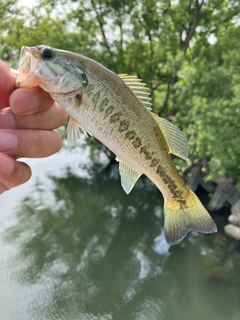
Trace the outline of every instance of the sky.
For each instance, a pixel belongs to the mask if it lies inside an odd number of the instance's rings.
[[[18,0],[19,5],[22,6],[32,7],[37,1],[35,0]]]

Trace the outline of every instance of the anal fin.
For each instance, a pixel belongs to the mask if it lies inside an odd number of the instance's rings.
[[[121,161],[119,161],[119,170],[121,178],[121,183],[124,190],[127,194],[129,194],[135,184],[142,174],[143,173],[140,173],[123,162]]]

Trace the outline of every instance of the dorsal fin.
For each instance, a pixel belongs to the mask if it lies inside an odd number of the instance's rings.
[[[179,128],[174,125],[169,121],[165,119],[160,117],[156,114],[150,111],[151,116],[154,118],[157,123],[167,142],[169,147],[169,153],[171,153],[185,160],[189,159],[188,158],[188,151],[189,147],[188,145],[188,141],[185,135]]]
[[[186,136],[182,133],[180,129],[167,120],[163,118],[161,118],[156,114],[152,112],[150,100],[149,93],[147,89],[141,79],[137,78],[137,76],[132,76],[124,74],[120,74],[119,76],[124,83],[133,91],[136,96],[145,106],[158,125],[165,138],[169,148],[169,152],[183,159],[188,160],[188,142]]]
[[[143,83],[141,79],[140,79],[136,76],[132,76],[124,74],[120,74],[119,76],[124,83],[131,89],[139,100],[149,109],[151,109],[151,98],[148,96],[150,95],[147,88],[145,87],[145,83]]]

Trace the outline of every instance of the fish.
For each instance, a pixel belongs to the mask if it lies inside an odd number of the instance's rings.
[[[138,77],[125,74],[117,74],[95,61],[83,55],[55,48],[45,45],[31,47],[22,47],[19,60],[19,75],[16,83],[16,87],[30,87],[39,86],[44,90],[67,111],[70,117],[67,128],[67,137],[70,145],[75,145],[79,141],[81,128],[86,135],[90,134],[104,144],[116,155],[116,159],[119,163],[119,169],[122,187],[127,194],[131,191],[140,176],[144,174],[153,182],[163,195],[164,201],[164,234],[167,242],[171,245],[178,244],[191,230],[203,233],[213,233],[217,231],[216,224],[197,196],[185,183],[178,171],[171,158],[171,154],[186,160],[188,159],[188,141],[183,132],[171,122],[159,116],[153,112],[149,92],[145,84]]]

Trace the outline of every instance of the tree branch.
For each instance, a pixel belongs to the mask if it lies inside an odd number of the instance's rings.
[[[104,30],[104,26],[102,18],[100,14],[97,9],[96,4],[94,0],[91,0],[91,3],[96,15],[98,23],[100,27],[101,32],[104,42],[105,47],[106,47],[110,54],[112,53],[111,50],[111,49],[108,43],[106,35]]]
[[[166,109],[168,105],[168,101],[170,96],[171,87],[172,83],[172,76],[170,75],[168,79],[166,94],[163,105],[162,106],[158,113],[158,115],[161,115],[165,109]]]
[[[227,22],[232,19],[235,15],[238,15],[240,11],[239,12],[239,8],[237,8],[234,10],[227,16],[223,19],[218,21],[218,26],[215,27],[210,29],[210,31],[208,37],[212,34],[215,34],[219,29],[221,27]]]
[[[196,8],[195,15],[191,25],[190,26],[187,31],[187,35],[185,40],[181,40],[180,49],[185,53],[194,34],[200,20],[200,14],[202,6],[204,2],[204,0],[202,0],[200,3],[199,0],[195,0],[195,4]]]
[[[152,91],[156,90],[156,89],[164,83],[163,81],[158,81],[158,82],[152,85]]]
[[[146,24],[144,20],[143,22],[139,16],[138,17],[138,21],[142,28],[145,32],[149,42],[150,53],[148,67],[148,86],[150,90],[150,95],[152,99],[152,103],[154,104],[154,95],[153,93],[154,91],[152,83],[153,81],[153,68],[154,54],[154,50],[152,37],[150,29],[148,27],[147,22]]]

